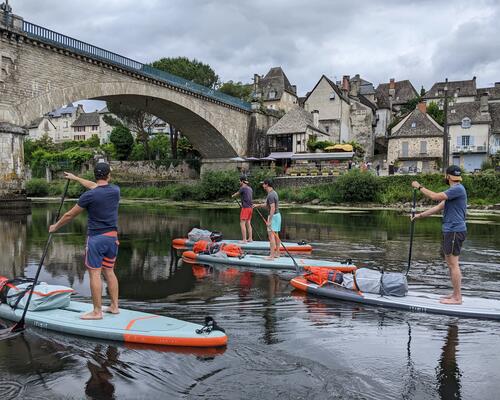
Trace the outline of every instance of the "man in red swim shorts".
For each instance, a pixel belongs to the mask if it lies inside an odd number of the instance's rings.
[[[249,184],[246,176],[240,176],[240,190],[232,195],[233,198],[237,196],[241,196],[240,224],[242,235],[242,243],[253,242],[252,235],[253,237],[251,222],[253,211],[253,191]]]

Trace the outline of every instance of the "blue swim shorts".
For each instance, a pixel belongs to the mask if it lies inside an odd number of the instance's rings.
[[[114,268],[118,252],[119,242],[116,232],[109,232],[100,235],[88,236],[86,245],[85,258],[85,267],[94,269],[105,268],[111,269]]]

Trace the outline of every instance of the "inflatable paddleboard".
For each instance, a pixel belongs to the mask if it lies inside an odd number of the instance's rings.
[[[261,268],[281,269],[288,270],[295,270],[296,267],[291,257],[282,257],[270,260],[265,258],[268,256],[258,255],[245,255],[241,257],[220,256],[210,254],[196,253],[192,251],[187,251],[182,254],[183,261],[190,263],[205,263],[212,264],[216,263],[234,266],[241,266]],[[327,267],[332,268],[344,272],[351,272],[357,268],[349,262],[335,262],[322,260],[299,258],[301,257],[293,257],[300,267],[308,266]]]
[[[242,243],[237,240],[222,240],[216,243],[221,244],[235,244],[239,246],[242,250],[247,251],[270,251],[270,246],[268,241],[257,241]],[[283,242],[285,247],[281,246],[281,251],[284,252],[287,250],[290,252],[311,252],[313,247],[309,244],[302,242]],[[179,249],[192,249],[195,243],[195,242],[187,238],[178,238],[172,240],[172,247]]]
[[[296,277],[291,280],[291,286],[304,292],[320,296],[370,305],[394,308],[417,312],[421,312],[461,317],[486,318],[500,320],[500,300],[463,296],[463,303],[460,305],[455,305],[443,304],[439,302],[441,296],[433,294],[415,291],[409,291],[407,295],[403,297],[385,296],[369,293],[363,293],[347,289],[339,285],[328,283],[322,286],[316,284],[307,280],[303,277]]]
[[[81,302],[71,301],[69,307],[44,311],[28,311],[25,321],[27,325],[54,331],[94,338],[113,340],[130,343],[138,343],[171,346],[210,347],[226,346],[227,342],[226,334],[218,330],[213,330],[209,332],[202,330],[202,326],[172,318],[124,309],[120,309],[120,313],[116,315],[105,313],[102,320],[80,320],[80,315],[93,309],[91,304]],[[21,317],[23,309],[13,309],[8,305],[0,303],[0,318],[18,322]]]

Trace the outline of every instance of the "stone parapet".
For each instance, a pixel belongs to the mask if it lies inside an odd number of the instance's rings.
[[[307,186],[324,184],[333,183],[337,178],[337,176],[299,176],[295,177],[291,176],[273,178],[273,182],[276,188],[294,187],[295,188]]]

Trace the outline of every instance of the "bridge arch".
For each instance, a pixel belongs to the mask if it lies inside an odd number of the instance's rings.
[[[185,135],[204,158],[227,158],[246,153],[247,116],[238,111],[220,107],[210,107],[211,103],[205,104],[196,98],[171,90],[167,90],[163,87],[141,82],[117,80],[115,81],[77,83],[66,87],[50,89],[44,93],[21,103],[15,106],[16,124],[24,127],[40,116],[61,106],[82,99],[90,99],[120,102],[145,111],[175,125]]]

